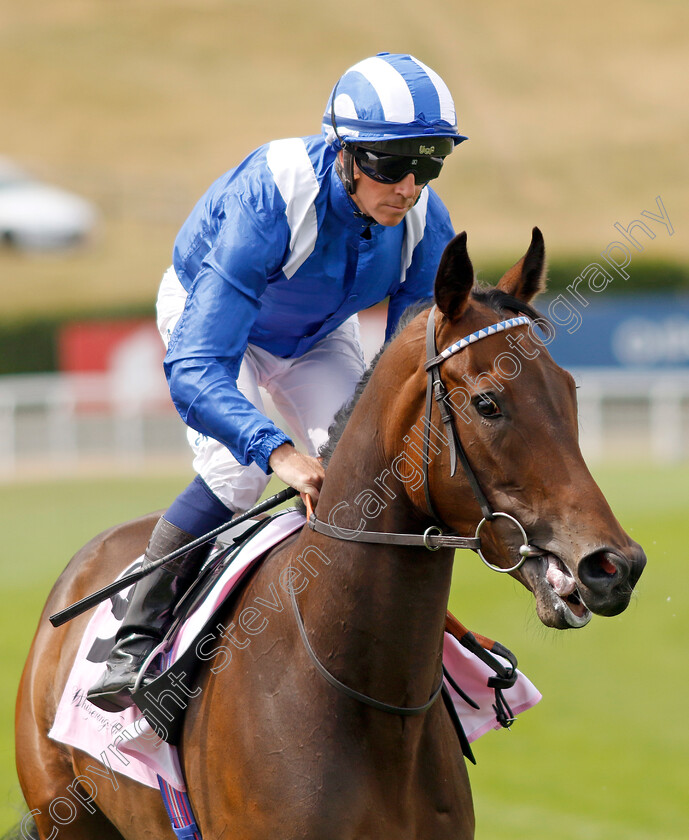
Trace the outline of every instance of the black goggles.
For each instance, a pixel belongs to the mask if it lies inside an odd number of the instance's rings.
[[[444,157],[438,156],[425,156],[397,155],[378,152],[361,147],[349,146],[349,150],[357,162],[359,169],[367,176],[376,181],[389,184],[398,183],[410,172],[414,175],[416,185],[421,186],[438,177],[444,162]]]

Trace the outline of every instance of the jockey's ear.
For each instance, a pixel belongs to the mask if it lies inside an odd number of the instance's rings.
[[[546,289],[546,271],[545,250],[543,237],[539,228],[534,227],[532,231],[532,241],[524,257],[508,270],[498,283],[498,288],[510,295],[520,300],[528,303]]]
[[[467,235],[465,231],[455,236],[446,247],[440,262],[435,281],[435,300],[440,311],[451,321],[458,319],[465,309],[474,281],[473,267],[467,252]]]

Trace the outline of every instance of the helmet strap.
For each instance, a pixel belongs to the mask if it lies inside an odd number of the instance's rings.
[[[354,159],[351,153],[347,150],[343,150],[343,155],[344,165],[340,161],[339,154],[336,158],[335,163],[335,169],[350,199],[353,209],[353,213],[355,217],[365,220],[370,225],[378,224],[375,220],[362,211],[358,209],[355,203],[351,198],[354,194],[356,190],[356,182],[354,178],[353,165]]]
[[[342,163],[340,160],[340,156],[338,155],[335,162],[336,171],[340,178],[345,188],[346,192],[350,195],[354,195],[356,191],[356,182],[354,176],[354,158],[347,145],[343,143],[342,152]]]

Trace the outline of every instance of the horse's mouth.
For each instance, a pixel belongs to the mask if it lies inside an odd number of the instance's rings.
[[[547,626],[562,629],[583,627],[590,621],[592,614],[583,601],[575,579],[564,563],[553,554],[546,553],[538,557],[528,559],[522,567],[522,573],[536,600],[537,612],[542,622]]]

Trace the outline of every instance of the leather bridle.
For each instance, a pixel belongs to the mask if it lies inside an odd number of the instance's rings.
[[[422,546],[434,551],[440,548],[469,549],[476,551],[487,566],[496,572],[507,573],[518,570],[527,558],[542,554],[541,550],[528,544],[528,538],[522,525],[510,514],[493,510],[470,463],[456,429],[448,399],[448,393],[440,374],[440,365],[453,355],[481,339],[509,329],[531,323],[529,317],[523,315],[488,326],[465,337],[438,353],[435,335],[435,312],[437,308],[434,304],[429,313],[426,332],[426,360],[427,381],[425,411],[423,420],[422,469],[425,500],[428,511],[437,524],[429,526],[423,534],[412,534],[363,530],[351,530],[320,521],[312,511],[308,520],[309,527],[316,532],[340,540],[404,546]],[[435,398],[450,450],[450,475],[454,476],[459,461],[484,517],[478,524],[474,537],[464,537],[449,533],[436,511],[430,496],[428,471],[430,442],[432,404]],[[523,541],[519,550],[520,560],[509,568],[498,567],[488,562],[481,551],[480,533],[485,523],[499,517],[507,518],[517,526]]]
[[[522,315],[496,323],[470,334],[438,353],[435,335],[435,312],[437,308],[434,304],[429,313],[426,332],[426,362],[427,380],[422,457],[423,485],[427,509],[437,524],[429,526],[423,534],[411,534],[362,530],[357,531],[331,525],[318,519],[313,511],[308,510],[308,526],[316,532],[340,540],[379,544],[407,546],[422,546],[433,552],[441,548],[468,549],[476,551],[487,566],[496,572],[507,573],[518,570],[527,558],[542,555],[542,550],[528,544],[528,538],[522,524],[510,514],[493,510],[469,461],[456,429],[448,402],[448,393],[440,374],[440,366],[448,358],[479,340],[511,328],[529,324],[531,318]],[[483,515],[476,529],[474,537],[464,537],[442,531],[445,527],[437,513],[430,496],[428,471],[430,443],[431,418],[433,399],[437,403],[450,451],[450,475],[454,477],[458,461],[462,467]],[[497,567],[486,560],[481,551],[480,533],[485,523],[499,517],[506,518],[516,525],[520,532],[523,542],[519,549],[520,559],[516,564],[508,568]],[[329,683],[348,696],[381,711],[405,716],[422,714],[430,708],[440,694],[443,684],[443,676],[426,703],[417,707],[402,707],[384,703],[351,688],[332,675],[318,659],[309,642],[293,589],[290,589],[291,600],[301,637],[308,654],[319,672]]]

